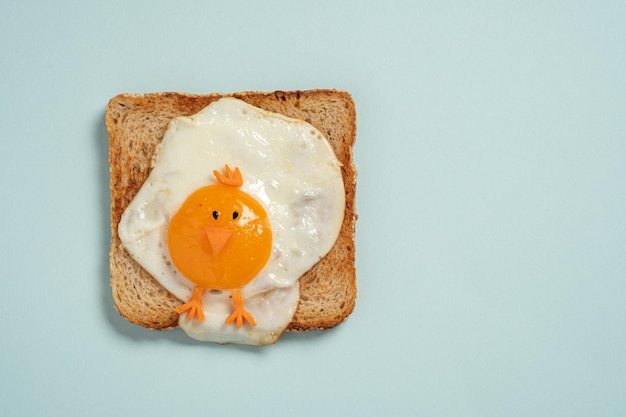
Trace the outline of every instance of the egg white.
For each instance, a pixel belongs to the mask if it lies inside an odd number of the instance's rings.
[[[267,263],[257,277],[242,289],[245,305],[257,320],[257,326],[238,328],[222,324],[232,309],[227,292],[205,291],[204,307],[207,320],[203,323],[181,317],[179,324],[191,337],[223,343],[231,342],[257,344],[273,343],[291,320],[298,301],[298,279],[331,249],[338,235],[343,219],[345,196],[340,164],[328,142],[318,130],[306,122],[263,110],[233,98],[224,98],[211,104],[194,116],[172,119],[155,156],[151,173],[122,216],[118,230],[122,243],[132,256],[168,290],[179,299],[187,302],[195,286],[177,270],[171,261],[165,239],[169,221],[189,195],[199,187],[217,183],[212,170],[222,170],[225,164],[240,168],[244,182],[241,189],[256,198],[266,208],[272,229],[272,252]]]

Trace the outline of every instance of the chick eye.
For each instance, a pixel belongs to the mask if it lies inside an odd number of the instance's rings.
[[[237,219],[239,216],[239,215],[238,211],[234,211],[232,215],[233,220]]]
[[[218,211],[213,211],[212,214],[213,218],[216,220],[218,219],[219,213]]]

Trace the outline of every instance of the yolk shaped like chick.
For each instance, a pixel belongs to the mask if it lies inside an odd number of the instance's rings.
[[[167,233],[167,242],[170,255],[175,266],[183,275],[198,287],[223,290],[240,288],[252,280],[264,267],[269,257],[272,246],[272,234],[269,220],[266,212],[260,203],[250,195],[236,187],[220,184],[204,186],[191,194],[172,218]]]

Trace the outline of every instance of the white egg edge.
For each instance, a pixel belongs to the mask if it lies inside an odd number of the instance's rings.
[[[223,300],[224,294],[205,291],[203,298],[203,305],[213,307],[204,309],[206,319],[202,322],[194,319],[188,319],[185,314],[180,315],[178,323],[180,328],[190,337],[199,341],[223,344],[231,343],[251,345],[267,345],[275,343],[285,330],[291,321],[299,303],[299,282],[284,288],[277,288],[249,298],[245,300],[245,309],[255,318],[256,326],[245,325],[240,327],[231,324],[227,326],[224,322],[224,318],[229,316],[232,311],[230,303]]]
[[[295,161],[284,160],[283,155],[270,155],[270,159],[261,159],[265,165],[271,166],[270,172],[242,172],[244,179],[242,189],[257,198],[268,210],[273,231],[273,252],[266,266],[257,277],[242,289],[245,300],[266,296],[271,291],[292,287],[300,276],[308,270],[331,249],[340,231],[345,205],[345,191],[340,169],[341,165],[328,142],[319,131],[306,122],[262,110],[236,99],[226,98],[213,103],[194,116],[176,118],[169,125],[154,160],[153,170],[122,216],[118,230],[123,244],[133,257],[169,291],[178,298],[187,301],[191,295],[194,286],[177,271],[164,244],[169,220],[188,195],[197,188],[216,182],[211,172],[226,163],[232,166],[248,166],[251,158],[258,158],[254,151],[245,148],[252,141],[264,140],[254,129],[249,130],[242,128],[241,114],[249,120],[260,120],[287,131],[296,131],[294,137],[303,137],[302,151],[314,157],[307,169],[303,169],[306,157]],[[319,245],[305,248],[293,247],[290,232],[312,234],[304,230],[302,217],[314,222],[316,235],[310,240]],[[205,142],[200,151],[193,146],[185,151],[185,146],[176,145],[191,129],[196,131],[194,143]],[[281,182],[294,186],[289,181],[303,172],[308,176],[304,182],[304,189],[287,191]],[[233,139],[242,140],[244,148],[225,150]],[[194,173],[187,170],[189,164],[196,168],[200,165],[211,167]],[[274,152],[271,136],[266,138],[268,153]],[[290,265],[290,258],[302,256],[303,248],[306,258]],[[311,201],[322,204],[323,208],[306,205]],[[293,216],[299,217],[302,222],[293,224]],[[262,182],[261,177],[269,175],[271,179]],[[208,126],[215,132],[205,135]],[[181,186],[180,175],[185,175],[185,180]],[[185,167],[175,161],[187,161]],[[252,123],[243,123],[248,129]],[[205,313],[211,314],[210,306]]]

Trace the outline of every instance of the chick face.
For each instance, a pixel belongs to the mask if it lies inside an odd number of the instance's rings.
[[[254,198],[234,185],[225,185],[216,173],[220,183],[203,187],[192,193],[172,218],[167,233],[167,242],[170,255],[175,266],[185,277],[196,285],[205,288],[223,290],[239,288],[251,281],[262,269],[269,258],[272,246],[272,233],[268,216],[262,205]]]

